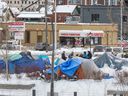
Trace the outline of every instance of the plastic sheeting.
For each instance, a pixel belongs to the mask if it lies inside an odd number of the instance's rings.
[[[128,65],[128,61],[124,60],[125,59],[119,58],[117,57],[112,54],[108,53],[104,53],[103,55],[98,58],[94,59],[94,61],[99,68],[101,68],[105,65],[103,64],[107,64],[109,67],[114,68],[118,69],[116,70],[122,69],[120,68],[124,65]]]
[[[9,61],[9,72],[12,73],[27,73],[36,71],[40,71],[44,69],[45,69],[46,64],[50,64],[48,62],[41,58],[35,60],[31,58],[24,54],[20,54],[22,55],[22,58],[18,59],[19,60]]]
[[[3,72],[1,71],[5,68],[5,64],[4,60],[0,60],[0,72]]]
[[[46,55],[39,55],[38,58],[43,59],[41,60],[45,61],[46,66],[47,65],[50,65],[50,61],[48,56]]]
[[[12,54],[14,55],[9,55],[8,59],[9,57],[9,60],[14,61],[19,59],[23,57],[19,54]]]
[[[79,67],[82,62],[81,61],[79,58],[73,58],[69,59],[66,61],[60,64],[55,67],[54,66],[54,71],[56,74],[59,69],[60,69],[62,73],[70,77],[72,77],[76,71]],[[51,73],[51,72],[50,68],[47,72],[47,73]]]
[[[71,58],[73,59],[69,59],[69,60],[65,62],[60,65],[60,70],[65,74],[70,77],[72,77],[76,71],[79,67],[81,63],[82,63],[80,59],[76,58]]]

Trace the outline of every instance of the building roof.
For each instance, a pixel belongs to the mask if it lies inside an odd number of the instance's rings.
[[[20,14],[20,10],[19,12],[18,8],[14,7],[10,7],[10,9],[12,13],[14,16]]]
[[[22,12],[16,17],[19,18],[42,18],[46,15],[45,14],[38,12]]]
[[[53,6],[47,6],[47,14],[50,14],[48,15],[52,14]],[[40,12],[45,14],[45,7],[42,7],[40,10]]]
[[[57,13],[72,13],[76,7],[78,5],[57,5],[56,10]]]
[[[7,7],[7,3],[3,2],[0,2],[0,16],[3,16],[4,14],[4,12],[3,12]]]

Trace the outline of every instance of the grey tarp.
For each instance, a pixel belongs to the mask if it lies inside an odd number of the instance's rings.
[[[95,64],[100,68],[101,68],[105,65],[103,64],[107,64],[110,68],[111,67],[118,69],[121,69],[122,66],[128,66],[128,61],[124,59],[117,57],[110,53],[105,53],[98,58],[94,59]]]
[[[78,58],[82,61],[81,66],[81,67],[83,71],[84,78],[94,78],[93,74],[94,76],[94,73],[98,73],[100,70],[96,65],[92,59],[85,59],[80,57],[76,57]],[[99,73],[99,75],[100,75],[100,74]]]

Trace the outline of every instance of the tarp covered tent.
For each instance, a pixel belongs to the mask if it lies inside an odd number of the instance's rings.
[[[5,60],[0,60],[0,72],[4,71],[2,70],[5,69],[5,65],[6,65],[4,61]]]
[[[39,55],[38,58],[42,59],[45,63],[46,65],[50,65],[50,60],[48,56],[46,55]]]
[[[35,60],[31,58],[24,54],[22,54],[22,58],[11,61],[9,61],[9,73],[28,73],[37,71],[41,71],[41,70],[45,69],[46,65],[47,64],[48,64],[50,63],[46,61],[48,60],[40,58]]]
[[[83,79],[88,78],[93,78],[93,79],[97,77],[93,76],[98,73],[99,72],[100,72],[99,68],[98,68],[92,59],[81,59],[82,61],[81,67],[83,71],[84,74]],[[100,74],[99,73],[99,75],[100,75]]]
[[[72,77],[76,71],[79,67],[81,63],[81,60],[77,58],[71,58],[73,59],[68,59],[68,60],[62,63],[57,65],[57,66],[54,67],[54,71],[57,75],[59,70],[64,74],[70,77]],[[50,69],[46,71],[48,72],[46,73],[51,73],[51,69]]]
[[[105,53],[98,58],[94,59],[95,64],[100,68],[101,68],[105,65],[103,64],[108,64],[109,67],[113,67],[117,69],[122,69],[120,68],[124,65],[128,66],[128,61],[121,58],[117,57],[110,53]]]
[[[78,79],[93,78],[93,76],[92,78],[93,73],[98,73],[99,71],[99,69],[96,65],[93,60],[89,59],[79,58],[81,57],[77,57],[69,59],[61,64],[56,66],[54,69],[55,73],[59,76],[63,74],[64,74],[68,77],[70,77],[74,76],[74,75],[78,77]],[[51,73],[51,70],[48,70],[48,73]]]
[[[54,64],[55,66],[60,64],[66,61],[62,59],[58,57],[58,58],[55,59]]]

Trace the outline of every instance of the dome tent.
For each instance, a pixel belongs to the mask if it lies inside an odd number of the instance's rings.
[[[93,60],[89,59],[79,58],[81,57],[76,57],[74,58],[68,59],[68,60],[60,64],[55,67],[54,66],[54,70],[58,77],[61,77],[62,75],[66,75],[66,77],[72,78],[73,76],[77,76],[77,79],[94,79],[94,73],[98,74],[97,73],[100,75],[99,73],[100,71],[98,67],[96,65]],[[48,70],[48,73],[51,73],[51,70]]]
[[[107,64],[109,67],[113,67],[112,66],[117,69],[122,69],[120,68],[124,65],[128,65],[128,61],[121,58],[117,57],[112,54],[108,53],[105,53],[98,58],[94,59],[95,64],[100,68],[101,68],[105,65],[103,64]]]

